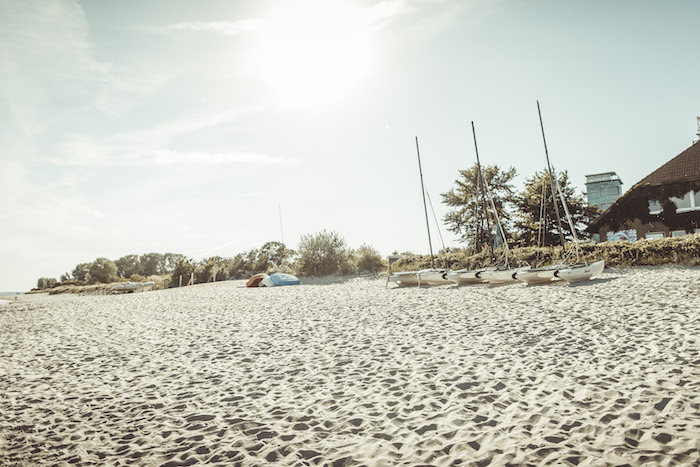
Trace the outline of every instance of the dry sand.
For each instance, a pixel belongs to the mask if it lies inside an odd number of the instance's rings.
[[[44,298],[0,306],[0,465],[186,465],[203,462],[225,465],[546,465],[698,465],[700,459],[700,268],[657,267],[607,271],[598,279],[576,286],[562,284],[386,289],[382,278],[265,289],[245,289],[239,281],[120,296]]]

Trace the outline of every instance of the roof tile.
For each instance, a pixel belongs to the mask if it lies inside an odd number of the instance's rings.
[[[700,140],[653,172],[636,184],[636,186],[651,185],[659,185],[672,182],[679,182],[695,180],[700,180]]]

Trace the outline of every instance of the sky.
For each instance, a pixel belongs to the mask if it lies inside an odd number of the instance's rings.
[[[197,259],[213,256],[231,257],[275,240],[295,249],[301,237],[327,230],[339,233],[353,249],[367,243],[384,255],[399,252],[429,253],[415,145],[418,137],[425,186],[438,222],[447,211],[440,197],[475,160],[470,122],[474,121],[481,163],[517,169],[516,190],[546,164],[536,105],[540,102],[550,157],[556,170],[566,170],[579,193],[584,192],[586,174],[614,171],[622,178],[624,191],[689,146],[696,137],[700,103],[697,21],[700,5],[696,0],[281,0],[127,0],[108,2],[101,0],[0,0],[0,291],[27,291],[42,277],[58,278],[76,265],[104,257],[115,260],[125,255],[173,252]],[[456,236],[440,223],[431,227],[434,248],[461,246]]]

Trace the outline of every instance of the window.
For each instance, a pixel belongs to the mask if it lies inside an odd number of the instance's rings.
[[[619,195],[620,193],[619,187],[615,186],[610,186],[612,187],[601,187],[600,192],[601,196],[615,195]]]
[[[675,230],[671,232],[671,236],[674,237],[681,237],[687,234],[685,230]]]
[[[685,194],[682,198],[671,197],[669,198],[676,206],[677,212],[700,211],[700,191],[691,190]],[[660,214],[662,211],[661,203],[657,200],[649,200],[649,214]]]
[[[659,239],[664,238],[664,233],[662,232],[647,232],[645,236],[646,239]]]
[[[606,181],[610,179],[609,174],[598,174],[594,175],[588,175],[587,178],[586,183],[592,183]]]
[[[670,200],[674,202],[678,211],[685,210],[692,210],[691,199],[692,192],[688,192],[681,198],[671,197]]]
[[[649,203],[649,213],[652,214],[657,214],[661,213],[662,209],[660,202],[657,200],[650,200]]]

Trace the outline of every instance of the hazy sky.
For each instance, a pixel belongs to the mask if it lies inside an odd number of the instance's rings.
[[[227,0],[81,0],[0,0],[0,290],[29,290],[40,277],[58,277],[79,263],[134,254],[176,252],[198,259],[214,255],[231,256],[279,239],[295,249],[301,236],[334,229],[355,248],[366,242],[385,255],[395,250],[428,253],[414,138],[419,138],[426,187],[439,219],[445,212],[438,195],[450,189],[459,171],[475,163],[470,121],[475,122],[482,163],[518,169],[516,188],[545,165],[536,104],[541,103],[550,156],[557,170],[567,169],[578,190],[584,191],[585,174],[614,171],[623,179],[625,190],[690,145],[697,131],[696,116],[700,115],[699,2],[628,0],[347,0]],[[441,227],[446,246],[457,246],[454,236]]]

